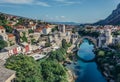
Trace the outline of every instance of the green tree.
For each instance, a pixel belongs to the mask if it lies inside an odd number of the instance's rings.
[[[31,29],[28,30],[29,34],[32,33],[33,33],[35,32]]]
[[[115,82],[120,82],[120,72],[117,76],[117,81]]]
[[[76,29],[74,27],[72,30],[72,33],[75,33],[76,31]]]
[[[116,50],[120,50],[120,42],[118,42],[118,43],[110,45],[108,46],[111,48]]]
[[[25,20],[26,19],[20,18],[19,17],[18,22],[16,25],[20,25],[24,24]]]
[[[16,73],[17,79],[16,77],[17,81],[18,82],[42,82],[41,72],[40,71],[40,67],[36,61],[31,57],[29,57],[21,54],[16,56],[11,56],[11,57],[7,59],[6,64],[5,63],[6,68],[11,69],[16,71]]]
[[[23,36],[21,38],[23,42],[28,42],[28,40],[26,36],[26,34],[27,33],[23,32]]]
[[[3,25],[6,30],[6,32],[10,33],[14,32],[13,31],[12,27],[5,25]]]
[[[120,31],[119,30],[114,32],[111,34],[114,36],[120,35]]]
[[[31,39],[31,44],[33,45],[35,43],[35,39]]]
[[[104,56],[105,54],[105,52],[101,50],[98,52],[99,57],[100,56]]]
[[[79,33],[80,36],[87,36],[96,37],[97,38],[100,34],[101,33],[94,31],[86,29],[88,30],[85,29],[87,28],[83,29],[84,28],[80,29],[78,33]]]
[[[52,32],[58,31],[58,26],[57,26],[53,28],[52,27]]]
[[[0,18],[1,20],[5,20],[5,18],[4,14],[0,14]]]
[[[45,42],[45,47],[50,47],[51,45],[51,44],[47,42],[46,44]]]
[[[119,64],[114,67],[116,68],[115,71],[116,69],[116,74],[120,73],[120,65]],[[112,62],[113,62],[113,61],[112,60]]]
[[[115,45],[118,50],[120,50],[120,42]]]
[[[4,15],[2,14],[0,14],[0,25],[4,25],[8,24],[8,21],[6,20]]]
[[[65,39],[63,39],[62,42],[62,47],[65,49],[67,49],[68,45],[67,47],[67,43]]]
[[[56,61],[51,60],[48,60],[41,62],[42,72],[41,72],[43,76],[43,78],[44,80],[42,81],[47,82],[62,82],[64,80],[66,82],[67,82],[66,77],[66,72],[64,67]]]
[[[0,50],[4,48],[4,47],[8,47],[6,46],[8,45],[6,41],[2,40],[0,40]]]
[[[50,52],[49,55],[50,55],[49,58],[51,60],[56,60],[60,62],[64,61],[66,57],[66,50],[63,48],[61,48],[55,51]]]

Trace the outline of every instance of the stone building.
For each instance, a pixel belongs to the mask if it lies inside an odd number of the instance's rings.
[[[15,45],[16,43],[16,39],[14,35],[15,34],[7,34],[8,36],[8,41],[7,41],[9,46]]]
[[[16,72],[12,70],[8,69],[4,67],[5,61],[1,60],[0,61],[0,82],[15,82],[16,75],[15,77]]]
[[[0,39],[6,41],[8,40],[8,37],[5,30],[3,26],[0,26]]]
[[[98,47],[106,47],[111,44],[112,44],[113,40],[112,34],[111,33],[111,29],[105,29],[104,31],[102,30],[103,31],[99,33],[101,33],[99,37],[98,38]]]

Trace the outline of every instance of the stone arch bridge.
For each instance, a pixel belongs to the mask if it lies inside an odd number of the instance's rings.
[[[78,39],[75,43],[75,45],[79,45],[83,40],[84,39],[89,39],[95,46],[96,48],[97,46],[97,39],[93,37],[88,36],[84,36],[79,38]]]
[[[95,48],[97,48],[97,39],[89,36],[86,36],[78,38],[76,42],[75,41],[76,48],[75,48],[71,51],[75,52],[79,49],[79,45],[84,39],[88,39],[93,43]],[[79,59],[85,62],[92,62],[96,59],[94,58],[90,60],[85,60],[79,57],[78,56]]]

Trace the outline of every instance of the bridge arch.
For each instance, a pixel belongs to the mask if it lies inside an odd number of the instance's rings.
[[[88,39],[89,40],[93,43],[96,48],[97,46],[97,39],[93,37],[88,36],[84,36],[77,39],[79,40],[76,41],[76,45],[80,44],[84,39]]]
[[[82,43],[83,40],[86,39],[90,40],[94,45],[95,48],[97,48],[97,39],[89,36],[85,36],[78,38],[76,46],[76,49],[74,50],[79,50],[79,44]],[[78,60],[79,59],[82,61],[87,63],[88,62],[94,62],[95,60],[95,58],[91,59],[92,60],[87,60],[83,59],[77,55],[78,56]]]

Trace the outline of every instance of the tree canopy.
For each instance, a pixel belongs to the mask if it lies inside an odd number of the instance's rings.
[[[0,25],[5,25],[9,22],[4,18],[6,17],[2,14],[0,14]]]
[[[64,48],[61,48],[55,51],[50,52],[49,55],[50,53],[49,59],[52,60],[56,60],[60,62],[65,60],[66,52]]]
[[[58,31],[58,26],[57,26],[53,28],[52,27],[52,32]]]
[[[89,36],[97,38],[100,34],[99,32],[94,31],[90,30],[80,29],[78,33],[79,33],[80,36]]]
[[[6,30],[6,32],[10,33],[14,32],[13,31],[12,27],[5,25],[3,25]]]
[[[45,47],[50,47],[51,45],[51,43],[47,42],[45,43]]]
[[[2,40],[0,40],[0,50],[4,48],[4,47],[8,47],[6,46],[8,45],[6,41]]]
[[[43,80],[41,78],[40,67],[35,60],[31,57],[30,57],[23,55],[19,54],[21,55],[15,56],[11,56],[11,57],[7,59],[5,66],[9,69],[15,70],[16,71],[16,75],[18,77],[16,78],[17,82],[39,82]]]
[[[120,42],[117,42],[119,43],[109,45],[109,47],[116,50],[120,50]]]
[[[36,61],[31,57],[26,56],[21,54],[20,54],[16,56],[11,56],[11,57],[7,59],[6,64],[5,63],[6,68],[11,69],[16,71],[16,77],[17,75],[16,81],[19,82],[67,82],[67,77],[66,70],[58,61],[49,59]]]
[[[66,53],[69,46],[70,48],[71,44],[69,42],[68,44],[64,38],[62,41],[62,47],[60,48],[55,51],[51,51],[49,54],[49,56],[50,54],[49,59],[54,60],[58,60],[56,61],[61,62],[65,60],[66,56]]]
[[[23,43],[24,42],[28,42],[28,40],[26,36],[26,34],[27,33],[23,32],[23,36],[21,37],[20,37]]]
[[[28,30],[29,34],[32,33],[34,33],[34,30],[30,29]]]
[[[48,60],[44,61],[40,63],[42,71],[41,72],[43,77],[43,81],[46,82],[67,82],[66,77],[66,72],[64,67],[56,61],[51,60]]]
[[[64,38],[62,41],[62,46],[65,50],[66,49],[68,48],[68,44]]]
[[[98,52],[99,57],[100,56],[104,56],[105,54],[105,52],[101,50]]]

